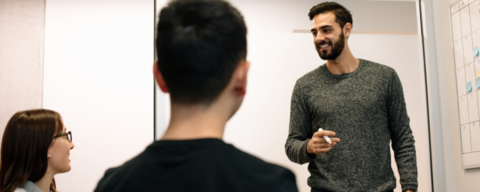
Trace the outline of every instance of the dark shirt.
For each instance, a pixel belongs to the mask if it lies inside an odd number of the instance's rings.
[[[183,191],[188,192],[192,191],[219,192],[256,192],[275,191],[294,192],[298,191],[294,174],[289,170],[280,166],[268,163],[258,158],[241,151],[219,139],[200,139],[198,140],[174,141],[163,140],[155,142],[148,147],[141,154],[119,167],[107,170],[104,176],[99,182],[95,192],[111,192],[154,191],[177,192]]]

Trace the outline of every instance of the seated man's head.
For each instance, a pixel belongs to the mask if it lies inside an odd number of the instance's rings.
[[[246,27],[242,15],[227,2],[219,0],[174,0],[161,10],[158,23],[156,44],[158,60],[154,70],[156,79],[162,90],[170,93],[172,105],[202,105],[208,107],[224,97],[228,97],[235,113],[243,99],[246,87],[246,79],[249,63],[245,61],[247,52]]]

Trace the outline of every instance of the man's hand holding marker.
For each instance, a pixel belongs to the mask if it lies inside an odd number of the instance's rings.
[[[307,153],[312,154],[318,154],[322,153],[327,152],[341,140],[338,138],[329,138],[329,136],[335,136],[335,132],[323,130],[322,128],[319,128],[318,132],[314,133],[311,140],[308,142],[307,147]]]

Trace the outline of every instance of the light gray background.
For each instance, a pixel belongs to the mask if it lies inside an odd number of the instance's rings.
[[[45,0],[0,0],[0,132],[2,135],[7,122],[14,113],[20,110],[42,107],[44,47]]]

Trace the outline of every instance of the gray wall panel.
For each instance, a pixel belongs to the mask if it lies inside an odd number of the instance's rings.
[[[6,124],[11,116],[17,111],[22,110],[42,107],[43,67],[45,19],[45,0],[0,0],[0,133],[2,136]]]

